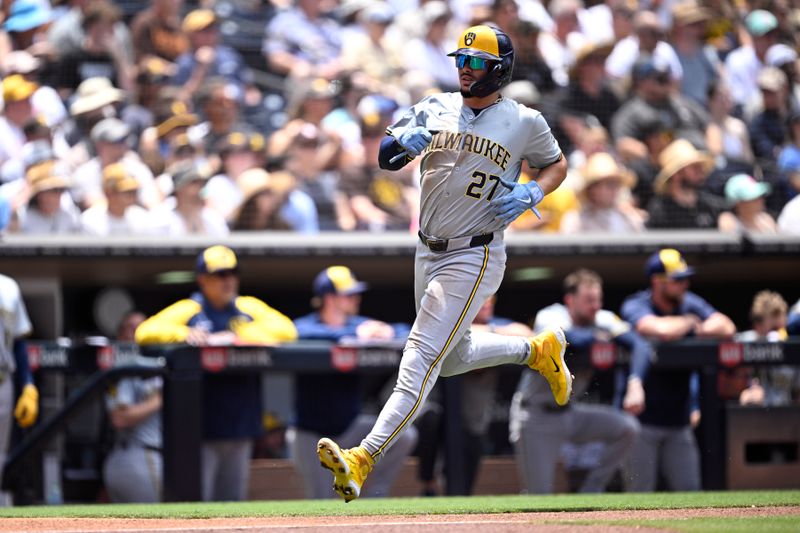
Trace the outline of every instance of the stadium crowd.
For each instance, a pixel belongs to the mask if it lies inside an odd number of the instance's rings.
[[[543,201],[541,221],[529,214],[514,222],[511,230],[639,232],[652,228],[716,228],[727,232],[800,233],[800,75],[797,68],[800,10],[781,0],[638,1],[612,0],[591,4],[576,0],[427,0],[278,0],[249,2],[232,0],[151,0],[149,4],[125,0],[73,0],[51,4],[46,0],[13,0],[0,3],[0,67],[3,105],[0,126],[0,227],[24,234],[61,233],[225,236],[229,231],[287,230],[296,232],[417,230],[419,162],[393,173],[377,168],[378,145],[392,119],[428,92],[457,89],[456,71],[447,55],[457,35],[470,23],[494,23],[512,37],[516,53],[514,81],[503,93],[544,113],[571,165],[567,182]],[[529,168],[523,168],[523,181],[537,178]]]

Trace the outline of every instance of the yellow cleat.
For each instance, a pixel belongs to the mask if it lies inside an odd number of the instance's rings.
[[[569,401],[571,393],[573,377],[567,367],[564,357],[568,343],[561,328],[545,331],[530,339],[531,351],[528,366],[542,374],[548,382],[556,402],[560,406],[566,405]]]
[[[334,442],[326,437],[319,440],[317,452],[322,466],[332,472],[334,476],[333,490],[347,502],[359,497],[362,486],[367,476],[372,469],[374,462],[369,453],[361,446],[343,450]]]

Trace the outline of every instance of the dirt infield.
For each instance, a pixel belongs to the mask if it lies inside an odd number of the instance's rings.
[[[664,531],[659,529],[601,524],[595,522],[657,519],[678,520],[699,517],[728,517],[797,516],[800,521],[800,507],[747,507],[743,508],[719,508],[629,511],[546,512],[495,514],[338,517],[280,517],[258,518],[172,519],[68,518],[7,518],[0,520],[0,532],[51,532],[55,533],[102,532],[173,532],[210,533],[237,531],[245,532],[260,531],[274,532],[281,531],[301,532],[324,531],[373,532],[377,530],[381,533],[414,531],[471,533],[488,531],[504,533],[531,532],[565,532],[583,528],[601,532]]]

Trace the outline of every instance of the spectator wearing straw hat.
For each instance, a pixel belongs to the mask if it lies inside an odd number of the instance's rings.
[[[80,212],[65,192],[69,189],[69,174],[63,164],[52,160],[39,163],[30,167],[25,174],[29,190],[29,199],[26,205],[22,206],[16,210],[12,230],[26,234],[62,234],[79,233],[81,229],[80,218]]]
[[[725,197],[732,210],[723,212],[719,218],[719,229],[724,232],[735,233],[746,231],[750,233],[775,234],[778,230],[776,222],[773,218],[765,209],[765,197],[771,193],[773,187],[768,183],[756,181],[752,176],[745,174],[738,174],[729,178],[725,185]]]
[[[206,207],[204,188],[212,174],[213,169],[210,163],[204,158],[195,158],[190,160],[180,162],[167,169],[167,173],[173,178],[173,197],[169,199],[153,213],[156,220],[157,233],[173,236],[200,235],[217,238],[226,236],[230,231],[223,217],[211,208]]]
[[[617,96],[608,85],[604,65],[613,47],[611,43],[587,43],[577,51],[574,65],[569,70],[569,85],[562,91],[558,101],[559,108],[564,112],[581,117],[592,116],[596,118],[604,128],[610,129],[612,117],[620,107],[621,103]]]
[[[137,195],[140,185],[136,178],[132,175],[122,163],[115,163],[103,168],[103,191],[106,199],[105,203],[99,203],[83,212],[81,219],[83,233],[95,236],[135,235],[150,234],[152,229],[151,214],[136,203]]]
[[[643,218],[631,205],[622,205],[628,201],[625,196],[629,197],[631,188],[635,185],[636,177],[634,173],[620,166],[610,154],[603,152],[591,155],[581,170],[583,185],[579,195],[581,206],[579,211],[571,211],[564,215],[561,222],[561,233],[593,232],[628,233],[641,231],[645,228]]]
[[[108,79],[100,77],[92,77],[82,82],[72,96],[69,106],[70,119],[65,123],[63,129],[65,138],[71,147],[66,157],[73,168],[85,163],[91,159],[95,154],[90,138],[91,129],[104,118],[118,117],[126,99],[126,92],[114,87]]]
[[[656,195],[649,203],[647,209],[649,216],[647,227],[653,229],[710,229],[717,228],[719,216],[725,207],[724,202],[719,198],[703,190],[708,175],[713,166],[713,160],[707,153],[699,151],[685,139],[679,139],[674,141],[663,150],[659,159],[661,169],[655,180],[654,188]]]

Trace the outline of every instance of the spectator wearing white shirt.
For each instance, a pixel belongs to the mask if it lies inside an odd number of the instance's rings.
[[[779,232],[785,234],[800,235],[800,195],[797,195],[784,206],[777,220]]]
[[[97,204],[83,212],[81,219],[83,233],[95,236],[140,235],[151,233],[151,213],[136,204],[137,196],[140,186],[137,180],[122,163],[115,163],[103,168],[103,190],[107,201]]]
[[[620,80],[626,79],[631,73],[633,66],[639,57],[644,55],[651,56],[657,61],[665,64],[669,67],[671,79],[676,82],[683,78],[683,71],[679,58],[672,46],[664,40],[664,29],[656,14],[650,11],[639,11],[634,18],[634,33],[618,42],[606,62],[606,70],[611,77]]]
[[[750,36],[750,43],[744,44],[729,54],[726,58],[725,65],[733,98],[738,106],[743,107],[753,100],[759,98],[759,89],[757,83],[757,78],[760,70],[765,64],[767,50],[778,41],[778,19],[767,10],[757,9],[748,14],[744,21],[745,28]]]
[[[203,235],[211,237],[224,237],[229,233],[229,229],[224,219],[220,214],[206,206],[204,189],[213,170],[209,162],[203,158],[196,158],[191,160],[179,162],[168,169],[167,173],[172,177],[174,185],[173,198],[168,199],[155,214],[157,233],[173,236],[198,235]]]
[[[33,117],[32,97],[39,87],[36,83],[27,80],[21,75],[15,74],[2,79],[2,92],[4,107],[0,116],[0,164],[17,157],[25,141],[23,130],[23,125]]]
[[[80,223],[80,212],[65,192],[69,187],[68,173],[62,164],[52,161],[46,161],[33,166],[27,170],[26,175],[30,198],[26,205],[22,206],[16,211],[12,229],[19,233],[28,234],[58,234],[79,233],[81,228]]]
[[[265,167],[265,138],[260,134],[256,134],[239,131],[233,131],[220,140],[215,147],[215,152],[219,155],[221,162],[220,173],[211,178],[206,187],[206,194],[209,200],[209,206],[216,211],[225,219],[230,221],[235,210],[239,207],[243,200],[243,193],[238,184],[239,176],[248,170]]]
[[[45,124],[51,127],[59,124],[68,118],[66,108],[56,90],[46,85],[39,85],[32,95],[31,100],[33,115],[42,119]],[[27,51],[17,50],[7,54],[0,62],[4,76],[10,76],[14,74],[19,74],[29,81],[35,83],[38,73],[41,68],[41,61]]]
[[[405,48],[405,56],[406,64],[412,68],[423,71],[432,76],[443,91],[457,90],[458,84],[457,74],[453,67],[453,60],[446,55],[450,52],[448,34],[448,25],[452,17],[450,10],[446,3],[440,0],[433,0],[422,5],[423,22],[425,31],[422,37],[411,40]]]
[[[90,136],[97,155],[76,169],[73,175],[74,186],[73,195],[77,202],[85,208],[92,207],[103,200],[103,169],[115,163],[121,163],[126,170],[138,183],[139,201],[149,209],[162,202],[162,197],[156,185],[152,172],[130,148],[128,142],[130,127],[118,118],[108,118],[99,122],[92,128]]]
[[[575,61],[576,51],[580,49],[587,40],[580,32],[577,13],[583,8],[582,0],[553,0],[549,7],[550,14],[554,22],[553,31],[540,33],[538,44],[543,57],[552,71],[553,80],[560,86],[567,86],[569,81],[568,71]]]

